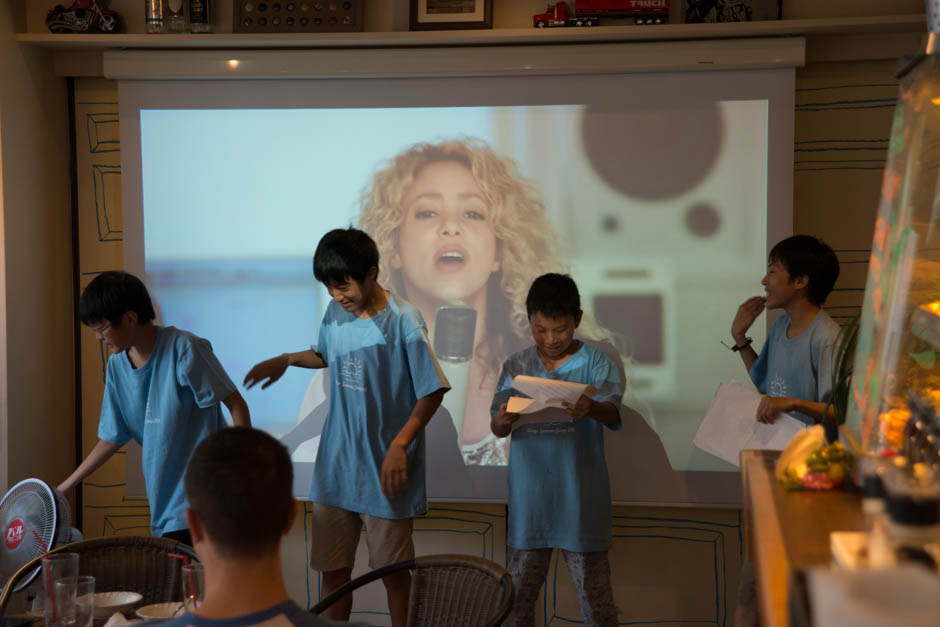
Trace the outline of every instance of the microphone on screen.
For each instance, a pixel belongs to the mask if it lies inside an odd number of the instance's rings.
[[[436,312],[433,348],[443,371],[451,385],[451,390],[444,395],[442,405],[450,414],[456,430],[458,444],[461,440],[471,361],[473,351],[476,319],[476,311],[471,307],[462,303],[454,303],[439,307]]]

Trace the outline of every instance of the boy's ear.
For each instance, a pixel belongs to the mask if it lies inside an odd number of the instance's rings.
[[[574,324],[574,328],[578,328],[582,320],[583,314],[583,310],[579,309],[577,316],[575,317]]]
[[[204,527],[197,513],[192,508],[187,507],[185,511],[186,522],[190,530],[194,545],[198,544],[206,539]]]
[[[136,311],[130,310],[122,314],[121,322],[121,326],[128,325],[135,326],[139,323],[139,319]]]
[[[283,535],[287,535],[294,523],[296,519],[298,506],[298,502],[292,496],[291,501],[291,509],[290,509],[285,529],[283,531]]]
[[[373,281],[377,280],[378,270],[377,266],[373,266],[369,268],[366,279]]]
[[[800,289],[807,287],[809,283],[809,279],[808,275],[801,275],[796,277],[792,277],[790,282],[795,288]]]

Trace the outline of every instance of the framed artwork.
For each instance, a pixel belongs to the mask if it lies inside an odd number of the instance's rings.
[[[492,0],[410,0],[410,30],[490,29],[493,25],[492,8]]]
[[[722,22],[730,22],[776,20],[780,19],[782,8],[782,0],[685,0],[685,23]]]

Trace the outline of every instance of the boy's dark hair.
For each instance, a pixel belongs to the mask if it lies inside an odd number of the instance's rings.
[[[539,313],[547,317],[554,318],[566,316],[571,316],[577,319],[581,310],[579,293],[576,283],[569,275],[554,273],[549,273],[540,276],[534,280],[529,290],[526,301],[527,316],[531,318],[534,313]]]
[[[778,262],[785,267],[792,280],[804,276],[809,280],[807,294],[810,301],[817,306],[822,306],[832,289],[839,275],[839,262],[832,248],[819,239],[808,235],[795,235],[781,241],[774,246],[768,257],[769,263]]]
[[[377,246],[370,236],[361,230],[352,227],[345,229],[334,229],[324,235],[318,244],[313,259],[313,269],[315,278],[323,284],[336,283],[344,283],[350,278],[362,283],[372,266],[378,270],[379,256]]]
[[[129,311],[135,311],[140,324],[150,323],[155,317],[155,311],[150,296],[143,282],[135,276],[123,271],[106,271],[95,277],[82,292],[79,303],[79,319],[83,324],[90,325],[106,320],[115,327],[120,327],[122,316]]]
[[[185,490],[192,509],[196,512],[213,544],[219,549],[233,555],[245,557],[259,557],[277,549],[295,504],[292,497],[293,470],[287,449],[276,439],[264,432],[250,427],[228,427],[209,435],[196,449],[189,463],[184,480]]]

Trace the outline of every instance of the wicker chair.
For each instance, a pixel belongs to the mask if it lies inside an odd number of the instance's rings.
[[[494,627],[500,625],[511,609],[513,598],[513,588],[511,578],[504,568],[489,560],[465,555],[449,555],[445,554],[419,557],[389,565],[362,575],[342,586],[315,605],[310,611],[318,615],[343,596],[362,586],[389,574],[405,570],[414,571],[411,587],[408,622],[408,627]]]
[[[180,562],[177,558],[169,557],[170,553],[182,554],[197,562],[197,558],[191,547],[171,539],[156,537],[113,536],[74,542],[55,549],[50,553],[70,552],[79,553],[79,574],[96,576],[95,588],[97,592],[128,590],[140,593],[143,597],[141,605],[181,599],[180,576]],[[41,556],[30,561],[13,574],[0,595],[0,616],[4,615],[8,602],[17,583],[40,565]]]

